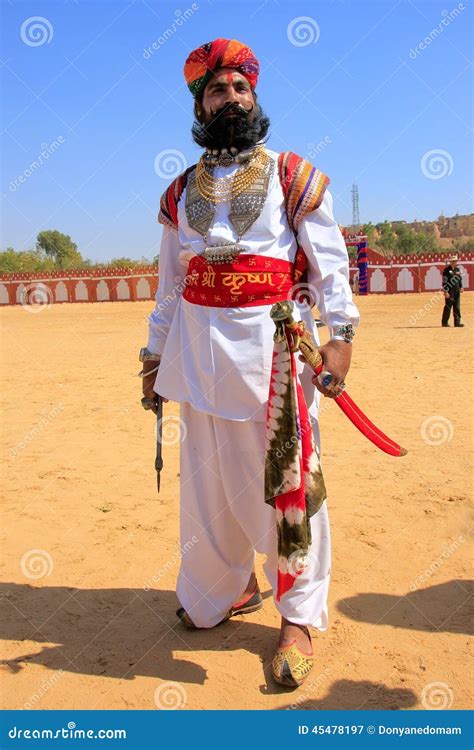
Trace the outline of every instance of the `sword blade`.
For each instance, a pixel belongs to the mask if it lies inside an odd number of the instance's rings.
[[[274,303],[269,314],[274,321],[277,329],[277,334],[281,335],[280,327],[283,326],[290,341],[290,347],[292,351],[299,350],[305,360],[317,376],[323,371],[323,363],[316,344],[311,334],[305,327],[305,323],[295,321],[292,314],[294,306],[291,301]],[[338,406],[342,410],[357,429],[377,447],[384,452],[395,457],[407,455],[407,450],[386,436],[362,411],[345,390],[341,395],[334,398]]]
[[[156,415],[157,419],[156,434],[157,438],[156,443],[156,448],[155,467],[157,478],[157,492],[160,493],[160,483],[161,471],[163,467],[162,450],[162,426],[163,404],[162,398],[157,394],[156,399],[157,411]]]
[[[407,454],[407,450],[386,436],[360,409],[345,390],[342,394],[334,399],[338,406],[344,413],[359,431],[381,450],[392,456],[399,457]]]
[[[395,457],[400,457],[407,454],[407,450],[394,441],[389,438],[368,418],[349,395],[346,390],[341,394],[333,399],[355,427],[377,447],[384,452]],[[312,369],[318,376],[322,371],[324,367],[320,366]]]

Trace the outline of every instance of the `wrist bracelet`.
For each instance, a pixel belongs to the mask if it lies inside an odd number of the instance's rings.
[[[145,373],[143,369],[136,375],[143,378],[156,372],[159,368],[159,363],[155,368]]]
[[[341,325],[334,329],[333,328],[332,337],[339,337],[347,343],[351,343],[355,335],[355,330],[352,324],[344,324],[346,325]]]

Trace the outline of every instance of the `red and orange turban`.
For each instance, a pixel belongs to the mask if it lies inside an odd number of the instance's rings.
[[[246,78],[253,90],[257,83],[259,71],[259,63],[251,49],[244,44],[236,40],[230,40],[219,38],[211,42],[205,44],[195,50],[188,56],[184,68],[184,75],[190,91],[195,98],[201,93],[211,78],[214,71],[222,67],[227,67],[236,69]]]

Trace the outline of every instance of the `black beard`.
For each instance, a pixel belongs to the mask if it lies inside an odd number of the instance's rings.
[[[239,151],[253,147],[267,135],[270,124],[270,120],[257,103],[248,113],[239,104],[229,104],[217,111],[208,123],[202,123],[196,119],[192,127],[192,138],[201,147],[211,149],[218,149],[234,147]],[[235,113],[235,118],[222,117],[223,113],[229,111]],[[250,115],[254,115],[253,119],[249,120]]]

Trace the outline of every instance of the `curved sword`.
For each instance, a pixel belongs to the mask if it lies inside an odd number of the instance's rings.
[[[293,317],[293,303],[288,300],[276,303],[271,307],[270,315],[278,328],[283,327],[290,334],[293,352],[299,351],[316,374],[320,374],[323,369],[323,361],[318,349],[310,333],[306,328],[304,321],[296,322]],[[333,399],[340,408],[359,431],[381,450],[390,455],[397,457],[405,455],[408,451],[386,436],[362,411],[345,390],[342,394]]]

